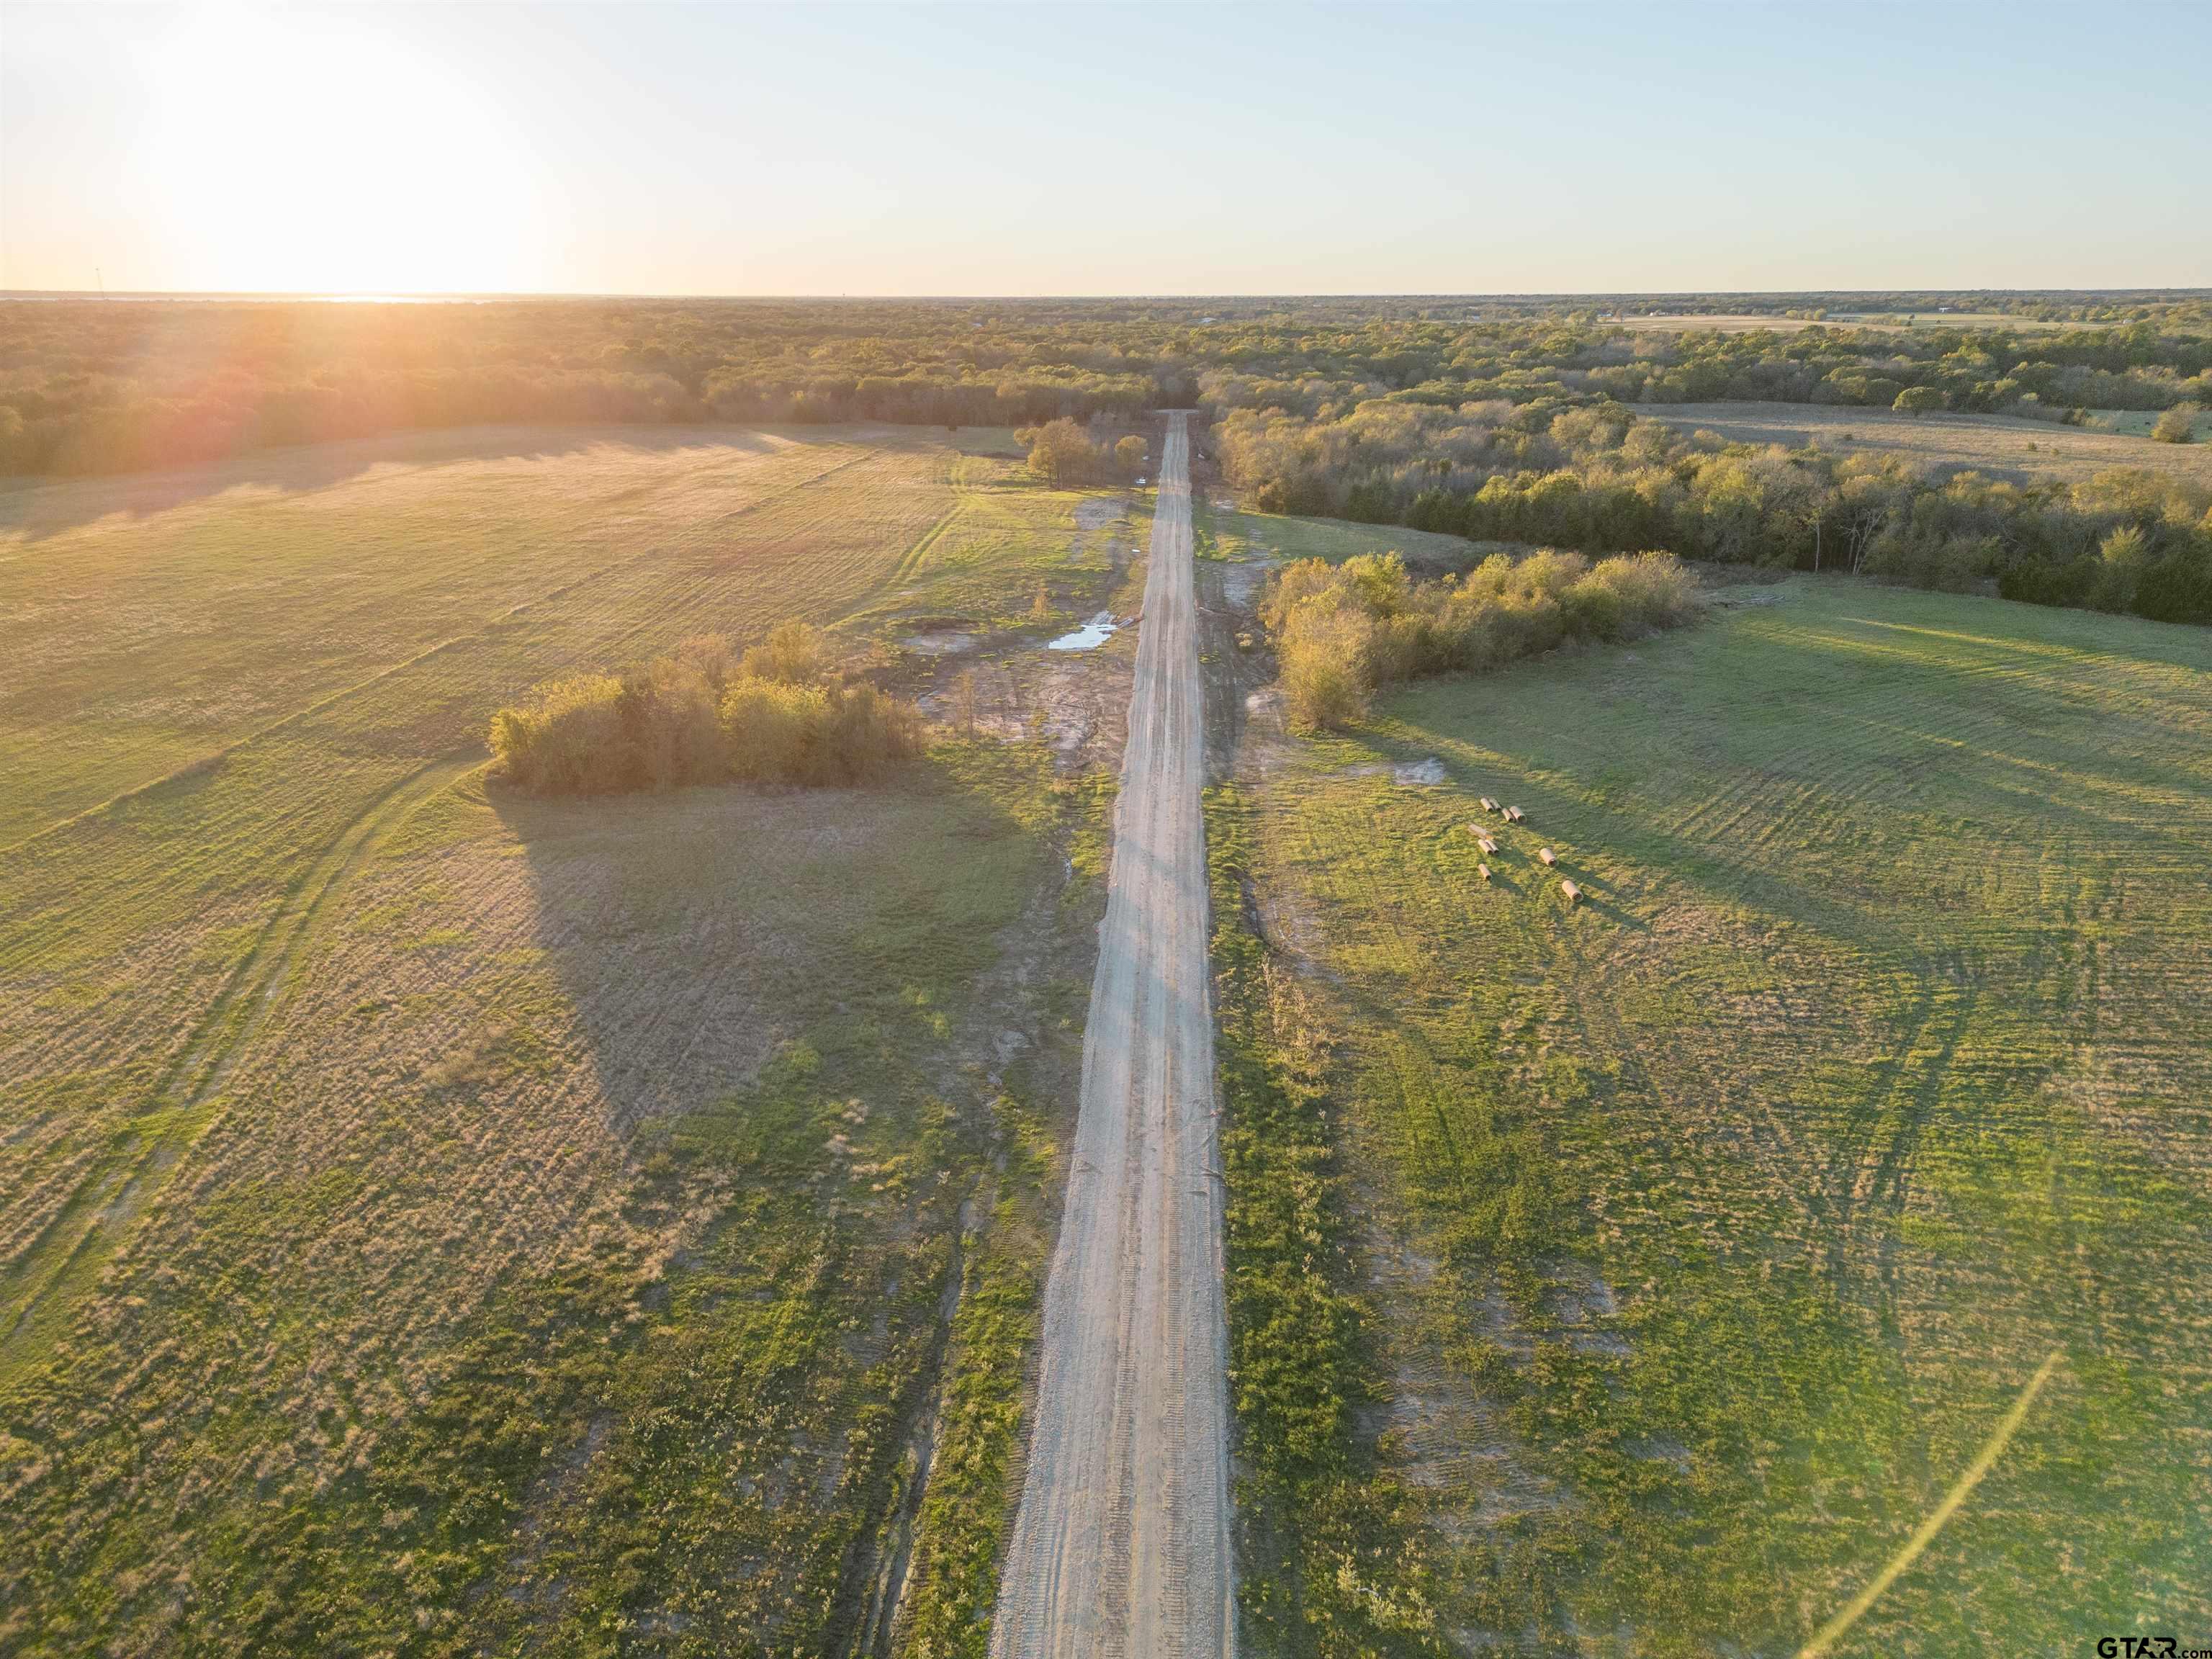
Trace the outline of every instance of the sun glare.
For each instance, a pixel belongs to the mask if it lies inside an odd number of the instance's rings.
[[[361,21],[218,11],[198,14],[179,26],[149,100],[161,198],[170,237],[191,265],[190,286],[218,289],[350,293],[511,290],[544,285],[544,234],[536,167],[495,103],[448,66]]]

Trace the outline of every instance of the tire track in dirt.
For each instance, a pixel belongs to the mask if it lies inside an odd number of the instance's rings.
[[[1186,417],[1171,416],[1160,479],[1105,921],[1086,1033],[1079,1114],[1061,1224],[1045,1295],[1040,1381],[1027,1474],[1003,1575],[990,1651],[998,1659],[1224,1659],[1235,1651],[1222,1251],[1224,1205],[1214,1105],[1206,872],[1199,797],[1206,742],[1197,650]]]
[[[150,1106],[125,1130],[0,1283],[0,1376],[46,1346],[37,1339],[64,1317],[74,1292],[92,1281],[118,1246],[130,1224],[159,1194],[194,1146],[220,1120],[220,1094],[240,1060],[279,1007],[295,967],[336,895],[415,809],[483,762],[471,754],[433,761],[389,787],[344,830],[325,854],[294,886],[210,1005],[194,1036],[151,1091]]]

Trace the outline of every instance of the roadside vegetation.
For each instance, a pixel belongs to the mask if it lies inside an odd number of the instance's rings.
[[[1236,1493],[1244,1632],[1263,1656],[1445,1653],[1436,1615],[1433,1569],[1414,1500],[1361,1425],[1379,1396],[1373,1370],[1377,1356],[1358,1286],[1346,1183],[1327,1093],[1329,1057],[1293,965],[1273,954],[1246,918],[1244,887],[1252,878],[1252,808],[1235,787],[1220,787],[1206,799],[1206,833],[1214,922],[1211,949],[1218,1008],[1217,1064],[1227,1190],[1225,1288],[1230,1330],[1230,1380],[1240,1478]]]
[[[1217,889],[1217,911],[1261,926],[1285,994],[1224,996],[1225,1142],[1280,1093],[1240,1070],[1253,1012],[1291,1003],[1311,1085],[1294,1133],[1267,1118],[1269,1170],[1302,1147],[1319,1170],[1301,1250],[1276,1249],[1280,1226],[1231,1205],[1241,1428],[1266,1469],[1292,1401],[1310,1400],[1382,1507],[1363,1510],[1359,1606],[1334,1602],[1267,1652],[1415,1652],[1430,1639],[1531,1656],[1586,1652],[1791,1654],[1881,1572],[2045,1374],[2016,1435],[1929,1547],[1832,1649],[1838,1656],[2058,1650],[2090,1628],[2194,1628],[2212,1620],[2211,1488],[2199,1407],[2212,1349],[2193,1309],[2212,1289],[2206,1011],[2212,655],[2206,635],[2131,620],[1803,580],[1739,592],[1700,628],[1384,690],[1356,734],[1273,744],[1209,829],[1248,885]],[[1297,1263],[1315,1313],[1273,1321],[1238,1262]],[[1435,757],[1441,784],[1395,783],[1393,768]],[[1396,1638],[1376,1633],[1378,1607],[1415,1610]],[[1483,811],[1480,795],[1522,806],[1523,825]],[[1216,944],[1232,974],[1256,952]]]
[[[1645,554],[1590,562],[1578,555],[1544,550],[1520,560],[1495,554],[1464,576],[1420,581],[1410,576],[1399,554],[1359,555],[1334,566],[1317,556],[1296,562],[1269,577],[1259,611],[1274,641],[1291,723],[1303,732],[1346,726],[1362,718],[1377,686],[1448,672],[1486,670],[1573,641],[1624,641],[1689,621],[1699,609],[1693,580],[1670,554]]]
[[[1016,430],[1015,439],[1028,448],[1028,463],[1031,471],[1059,485],[1129,481],[1145,469],[1149,447],[1146,438],[1134,433],[1096,432],[1070,418],[1062,417],[1038,428]]]

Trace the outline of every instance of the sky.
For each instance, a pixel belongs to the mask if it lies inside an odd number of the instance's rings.
[[[1003,295],[1586,292],[2212,286],[2212,5],[1558,4],[1441,7],[1229,5],[385,5],[337,7],[28,5],[0,3],[0,288],[130,290]]]

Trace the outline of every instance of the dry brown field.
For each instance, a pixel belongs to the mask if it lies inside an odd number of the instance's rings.
[[[1708,429],[1731,441],[1802,447],[1813,443],[1841,453],[1895,454],[1929,470],[1972,471],[2021,482],[2045,478],[2075,483],[2116,468],[2141,468],[2212,486],[2212,445],[2172,446],[2118,433],[1994,415],[1940,413],[1918,416],[1895,411],[1816,404],[1723,403],[1638,405],[1637,413],[1687,429]]]

